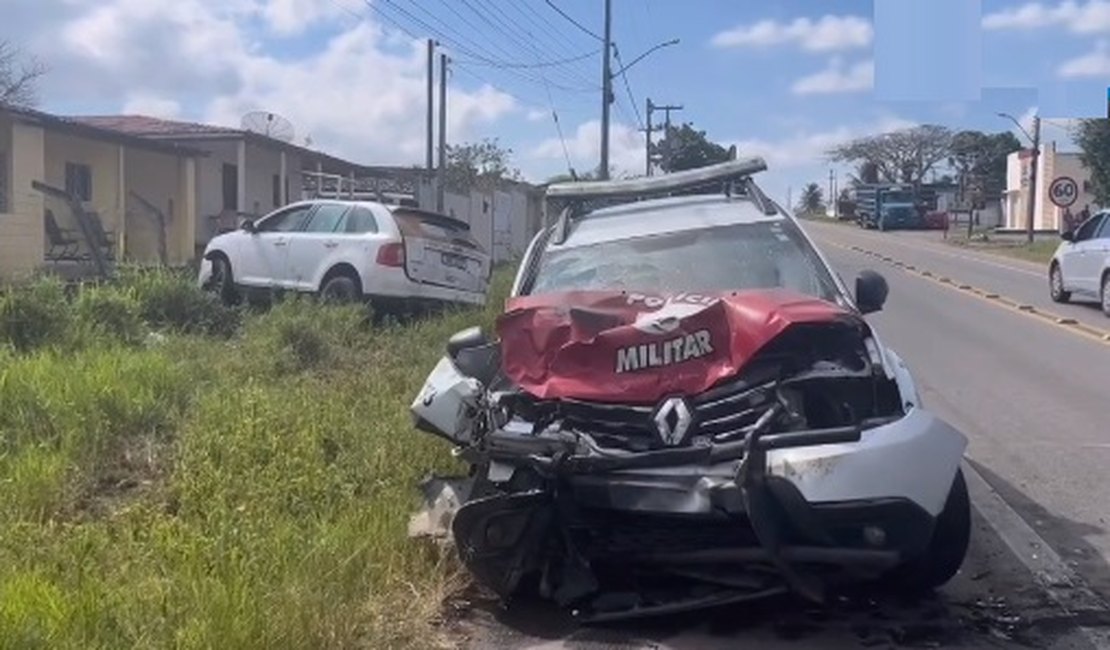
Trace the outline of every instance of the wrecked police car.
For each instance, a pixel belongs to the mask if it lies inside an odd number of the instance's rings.
[[[888,291],[884,278],[867,270],[858,277],[853,298],[792,217],[763,193],[751,177],[767,167],[758,157],[647,179],[555,185],[547,189],[547,208],[558,220],[532,240],[492,341],[476,328],[457,334],[411,407],[418,428],[449,440],[473,469],[450,525],[458,553],[475,578],[506,601],[527,588],[568,608],[584,621],[615,620],[733,603],[790,591],[818,602],[839,585],[883,582],[921,593],[947,582],[960,568],[970,539],[970,505],[960,466],[966,438],[922,408],[911,376],[897,354],[883,346],[863,315],[881,309]]]

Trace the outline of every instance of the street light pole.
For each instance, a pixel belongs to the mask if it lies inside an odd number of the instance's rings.
[[[1030,159],[1031,164],[1029,178],[1029,199],[1027,204],[1026,235],[1028,244],[1034,243],[1034,223],[1037,193],[1037,173],[1040,143],[1040,118],[1037,114],[1033,116],[1033,134],[1029,133],[1014,116],[1006,113],[997,113],[998,116],[1006,118],[1013,122],[1032,143],[1032,149]]]

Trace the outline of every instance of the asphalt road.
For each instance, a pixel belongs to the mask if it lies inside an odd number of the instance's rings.
[[[960,575],[930,602],[911,605],[869,600],[839,602],[822,611],[787,599],[675,619],[619,627],[576,628],[552,608],[537,603],[503,613],[491,602],[478,599],[463,626],[474,646],[529,649],[658,648],[689,650],[746,647],[780,649],[886,647],[1019,648],[1105,648],[1110,619],[1101,597],[1110,595],[1110,499],[1110,423],[1110,344],[956,288],[964,282],[1110,330],[1110,321],[1094,308],[1055,305],[1048,300],[1045,274],[1034,265],[952,248],[919,235],[866,232],[834,225],[805,225],[848,285],[863,267],[885,274],[892,290],[885,310],[869,317],[885,341],[901,354],[915,375],[926,406],[969,436],[968,465],[986,483],[971,492],[977,520],[971,552]],[[952,279],[947,285],[879,260],[884,256]],[[1063,572],[1074,574],[1071,582],[1058,576]]]

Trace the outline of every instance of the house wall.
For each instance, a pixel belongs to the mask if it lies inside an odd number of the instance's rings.
[[[65,189],[65,175],[66,163],[84,164],[90,167],[92,187],[91,199],[86,207],[98,213],[105,230],[116,236],[122,231],[125,202],[125,190],[121,191],[120,160],[120,145],[77,137],[52,131],[45,131],[45,183],[57,188]],[[72,214],[56,214],[62,227],[77,229]]]
[[[239,152],[241,140],[189,143],[210,154],[197,162],[197,200],[199,220],[195,235],[197,244],[204,244],[218,233],[221,224],[218,218],[223,210],[223,180],[222,171],[224,163],[240,166]],[[281,154],[279,150],[254,143],[245,143],[245,173],[244,196],[238,211],[260,217],[281,206],[273,203],[273,175],[281,175]],[[301,179],[300,175],[301,163],[300,156],[287,153],[285,171],[289,189],[288,202],[300,200]]]
[[[0,280],[16,279],[32,272],[43,263],[44,255],[43,196],[31,187],[32,180],[42,180],[44,173],[44,131],[39,127],[6,120],[0,123],[3,141],[8,147],[9,165],[6,174],[10,191],[6,212],[0,213]]]
[[[196,186],[188,182],[186,171],[194,165],[192,159],[157,152],[129,149],[125,155],[125,185],[127,190],[126,209],[126,257],[141,263],[156,263],[160,261],[159,246],[159,225],[156,217],[134,194],[138,195],[163,212],[166,223],[167,263],[180,264],[192,259],[195,240],[196,200],[190,197]]]
[[[1090,205],[1093,211],[1096,204],[1094,195],[1083,188],[1090,180],[1090,175],[1082,163],[1078,154],[1056,152],[1054,142],[1043,147],[1038,157],[1037,174],[1037,196],[1034,211],[1034,229],[1039,230],[1058,230],[1062,224],[1064,211],[1053,204],[1048,194],[1049,187],[1054,179],[1061,176],[1071,177],[1079,185],[1080,196],[1071,209],[1076,214],[1086,205]],[[1031,169],[1030,159],[1021,157],[1020,152],[1014,152],[1007,159],[1007,190],[1003,199],[1004,223],[1007,229],[1021,230],[1026,227],[1029,196],[1028,176]]]

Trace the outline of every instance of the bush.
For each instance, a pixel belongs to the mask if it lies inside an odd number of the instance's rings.
[[[81,332],[116,340],[128,345],[135,345],[141,343],[146,332],[146,328],[142,320],[139,305],[130,292],[109,286],[88,286],[82,288],[74,305],[74,311],[78,328]]]
[[[226,306],[216,297],[200,289],[191,277],[180,271],[161,269],[124,268],[120,271],[119,282],[122,287],[132,292],[139,306],[141,316],[151,327],[192,334],[204,334],[228,337],[235,333],[241,322],[241,313],[236,309]]]
[[[0,295],[0,346],[10,346],[20,352],[27,352],[45,346],[62,342],[67,334],[70,316],[64,286],[55,279],[41,279],[26,287],[14,288],[7,293]]]
[[[251,348],[250,357],[264,362],[267,367],[264,372],[280,375],[295,373],[322,367],[328,362],[337,361],[338,351],[362,346],[373,336],[369,323],[369,311],[359,306],[321,304],[308,297],[293,296],[280,301],[267,313],[254,318],[246,332],[247,343]]]

